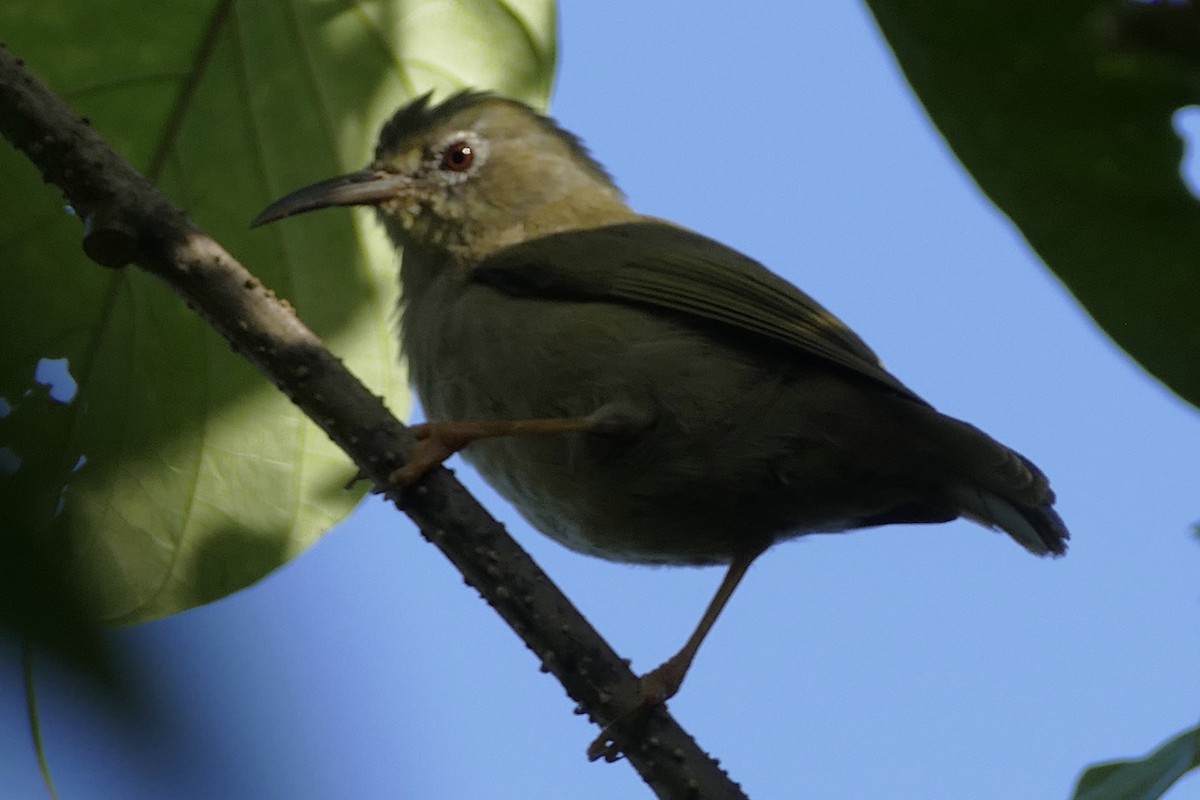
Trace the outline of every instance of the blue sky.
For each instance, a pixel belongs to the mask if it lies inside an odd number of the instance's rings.
[[[759,559],[706,644],[671,711],[755,798],[1065,798],[1085,763],[1139,755],[1196,721],[1200,713],[1200,547],[1190,527],[1200,520],[1200,418],[1113,347],[961,170],[909,92],[864,8],[856,4],[746,3],[742,5],[613,2],[567,5],[561,12],[561,69],[551,109],[563,125],[581,135],[640,210],[688,225],[749,253],[805,289],[856,329],[902,380],[943,411],[968,420],[1035,460],[1052,479],[1074,539],[1065,560],[1036,560],[1006,538],[967,523],[889,528],[787,543]],[[42,703],[49,755],[63,797],[509,798],[650,796],[627,764],[587,764],[583,752],[595,734],[556,683],[404,517],[373,500],[307,554],[258,586],[205,608],[120,633],[172,721],[135,734],[113,728],[69,681],[47,672]],[[609,564],[568,552],[532,531],[463,467],[462,476],[637,671],[651,668],[680,646],[719,581],[720,570],[652,569]],[[40,797],[36,766],[25,729],[15,649],[0,642],[0,796]],[[1169,798],[1200,797],[1200,780],[1192,775]]]

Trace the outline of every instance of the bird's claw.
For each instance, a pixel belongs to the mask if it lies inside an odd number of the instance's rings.
[[[640,677],[639,697],[635,705],[604,727],[599,736],[588,746],[587,755],[590,762],[602,759],[607,763],[611,763],[621,758],[623,754],[621,748],[613,737],[613,729],[618,725],[625,725],[638,718],[644,718],[657,708],[665,706],[665,702],[677,693],[682,682],[682,675],[678,664],[672,659]]]
[[[623,753],[613,738],[608,733],[610,728],[606,727],[595,741],[588,747],[587,756],[590,763],[602,759],[607,763],[612,763],[620,759]]]
[[[614,731],[617,726],[628,728],[630,724],[637,720],[644,720],[660,703],[648,703],[643,695],[636,704],[604,727],[599,735],[589,746],[587,750],[587,757],[590,763],[602,759],[607,763],[612,763],[623,757],[623,750],[615,738]]]
[[[417,441],[407,462],[389,474],[388,483],[391,488],[404,489],[411,487],[461,449],[465,444],[450,437],[439,436],[435,427],[428,423],[423,423],[410,428]]]

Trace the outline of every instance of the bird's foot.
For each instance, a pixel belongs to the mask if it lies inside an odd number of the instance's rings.
[[[678,655],[668,660],[650,672],[642,676],[640,680],[641,703],[652,705],[661,705],[678,693],[690,663],[690,658],[685,664]]]
[[[645,717],[655,709],[661,706],[678,692],[686,672],[686,665],[680,664],[678,658],[672,658],[640,678],[639,698],[632,708],[623,713],[603,729],[600,735],[588,746],[587,755],[589,761],[604,760],[609,764],[621,758],[622,750],[613,737],[614,727],[627,725],[637,719]]]
[[[389,484],[394,487],[403,488],[411,487],[430,472],[443,464],[446,460],[481,436],[478,430],[479,423],[438,422],[420,424],[410,427],[417,441],[407,462],[389,475]]]

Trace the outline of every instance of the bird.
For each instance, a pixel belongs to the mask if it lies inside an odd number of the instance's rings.
[[[580,139],[525,103],[488,92],[462,90],[436,103],[428,93],[403,106],[384,124],[369,167],[297,190],[264,209],[253,226],[332,206],[371,206],[401,257],[401,346],[428,422],[413,428],[420,440],[411,460],[391,476],[397,485],[410,485],[458,450],[533,527],[573,550],[613,561],[658,565],[724,565],[725,578],[681,650],[641,678],[643,705],[661,704],[678,692],[701,644],[755,558],[778,542],[815,533],[837,533],[892,524],[939,523],[964,518],[1004,532],[1035,556],[1063,556],[1069,535],[1046,477],[1032,462],[968,423],[942,414],[886,370],[867,344],[817,301],[752,258],[683,226],[637,213]]]

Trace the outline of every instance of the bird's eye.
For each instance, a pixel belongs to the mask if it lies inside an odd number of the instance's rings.
[[[474,150],[467,141],[456,141],[448,146],[443,152],[441,162],[441,168],[455,172],[463,172],[470,168],[474,160]]]

